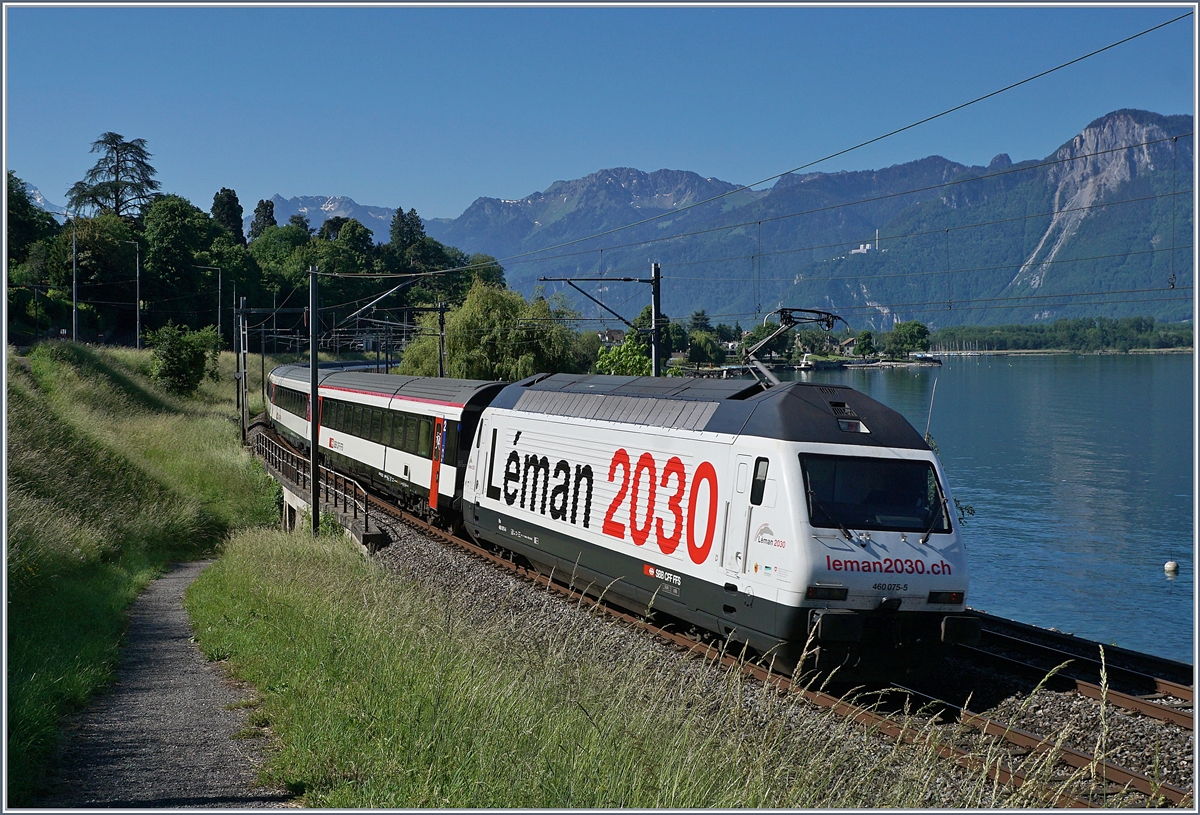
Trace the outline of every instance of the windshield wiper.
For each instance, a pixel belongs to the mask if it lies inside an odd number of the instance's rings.
[[[925,545],[930,537],[939,520],[935,511],[931,524],[919,541],[920,545]],[[949,515],[948,506],[944,495],[941,495],[941,504],[944,514],[944,518],[948,521]]]
[[[847,541],[852,542],[854,540],[848,528],[843,524],[835,520],[832,514],[825,505],[816,498],[811,486],[810,480],[806,471],[805,476],[805,484],[810,506],[810,520],[812,515],[812,507],[818,507],[827,520],[836,525],[845,537]]]

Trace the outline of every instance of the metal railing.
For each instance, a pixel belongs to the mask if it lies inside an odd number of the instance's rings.
[[[368,531],[370,522],[368,493],[357,481],[326,466],[320,465],[321,478],[319,486],[322,503],[329,504],[356,519],[362,517],[364,531]],[[257,433],[254,438],[254,453],[279,477],[294,484],[302,491],[310,490],[309,459],[283,446],[263,433]]]

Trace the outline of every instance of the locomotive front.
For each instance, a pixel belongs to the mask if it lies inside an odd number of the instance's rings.
[[[786,398],[779,398],[773,431],[782,443],[789,519],[776,518],[777,526],[787,528],[800,546],[790,567],[799,572],[786,615],[787,662],[799,659],[798,646],[802,639],[806,650],[805,667],[852,672],[857,676],[884,675],[925,664],[948,644],[975,642],[980,632],[977,619],[964,613],[969,579],[965,549],[940,462],[917,432],[898,413],[849,388],[807,385],[790,387]],[[770,550],[753,539],[747,551],[747,569],[755,572],[772,564],[757,562]]]

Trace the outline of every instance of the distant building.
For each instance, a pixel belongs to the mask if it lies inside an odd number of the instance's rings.
[[[876,231],[876,240],[874,245],[870,243],[860,244],[858,249],[850,250],[850,255],[859,254],[865,254],[871,251],[874,247],[877,251],[879,242],[878,229]]]
[[[605,348],[623,344],[625,336],[625,331],[618,329],[606,329],[598,332],[598,336],[602,344]]]

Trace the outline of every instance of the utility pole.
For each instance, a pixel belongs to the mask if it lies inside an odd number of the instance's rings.
[[[310,334],[310,397],[309,401],[310,423],[310,499],[313,537],[317,537],[319,533],[319,437],[318,364],[318,341],[319,335],[317,270],[315,266],[309,266],[310,284],[309,324]]]
[[[77,267],[77,232],[76,223],[78,216],[77,212],[75,218],[72,218],[72,244],[73,266],[73,286],[72,333],[72,341],[77,343],[78,304],[77,289],[78,268]]]
[[[245,375],[241,368],[241,357],[237,343],[237,338],[240,337],[240,332],[235,332],[235,341],[233,346],[233,350],[235,354],[235,382]],[[235,390],[235,405],[239,412],[241,411],[241,399],[242,391],[239,383]],[[234,307],[234,311],[235,325],[240,316],[237,310],[237,303],[235,298]]]
[[[241,301],[241,318],[239,324],[239,337],[241,352],[241,367],[243,374],[241,385],[241,404],[242,410],[241,414],[242,436],[243,444],[247,440],[249,420],[248,409],[248,361],[247,357],[248,349],[248,319],[244,311],[246,307],[245,296]]]
[[[135,348],[141,350],[141,331],[140,308],[140,242],[136,241],[123,241],[126,243],[135,245],[135,254],[136,300],[135,304],[136,312],[136,331]]]
[[[439,378],[445,377],[445,311],[448,305],[444,302],[439,302],[438,307],[439,333]]]
[[[661,312],[660,291],[661,276],[659,262],[653,262],[651,272],[652,316],[651,352],[652,370],[652,377],[658,377],[662,375],[661,369],[662,361],[660,357],[660,343],[661,335],[660,316]]]

